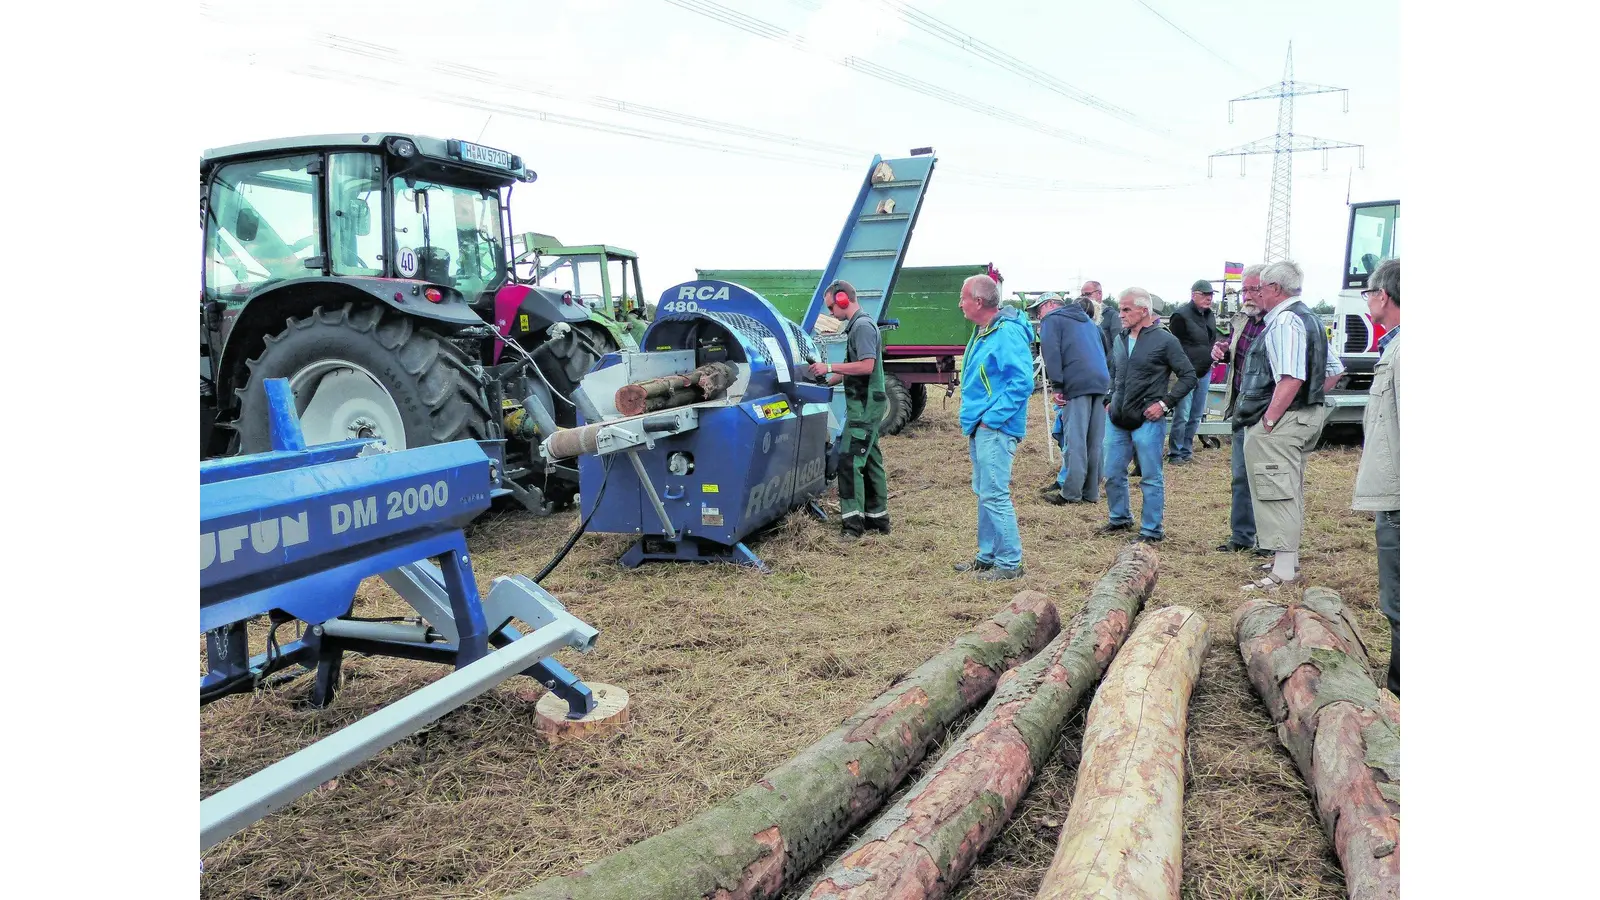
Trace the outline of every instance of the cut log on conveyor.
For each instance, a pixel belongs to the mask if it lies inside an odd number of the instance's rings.
[[[922,900],[947,896],[1010,817],[1037,774],[1053,752],[1066,719],[1100,676],[1127,636],[1131,622],[1157,583],[1158,555],[1148,544],[1133,544],[1121,552],[1068,627],[1035,658],[1006,673],[985,709],[924,777],[874,823],[870,830],[802,895],[811,900],[825,898]]]
[[[730,363],[707,363],[685,375],[671,375],[624,385],[614,394],[614,404],[619,413],[625,416],[632,416],[717,398],[727,391],[737,378],[737,371]]]
[[[1399,749],[1400,715],[1398,699],[1379,688],[1372,678],[1365,646],[1339,595],[1324,588],[1310,588],[1300,601],[1286,604],[1260,599],[1245,603],[1234,614],[1234,628],[1250,680],[1267,707],[1282,742],[1313,791],[1317,813],[1343,867],[1349,897],[1353,900],[1399,897],[1399,839],[1400,791]]]
[[[1122,900],[1179,899],[1182,869],[1183,795],[1186,726],[1189,701],[1210,639],[1204,615],[1179,606],[1145,613],[1106,674],[1087,715],[1073,801],[1055,853],[1036,895],[1037,900],[1062,900],[1110,896]]]
[[[1001,611],[904,678],[817,743],[738,794],[676,828],[640,842],[569,875],[547,880],[516,896],[522,900],[759,900],[776,897],[847,832],[875,811],[954,721],[977,706],[993,691],[1000,675],[1020,660],[1031,657],[1056,636],[1060,625],[1054,605],[1042,594],[1024,590]]]

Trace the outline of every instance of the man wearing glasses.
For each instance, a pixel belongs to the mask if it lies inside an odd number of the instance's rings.
[[[887,398],[881,348],[881,335],[877,325],[859,306],[855,288],[846,281],[835,281],[825,291],[825,302],[831,315],[845,323],[842,330],[847,336],[846,363],[812,363],[808,372],[833,384],[843,382],[846,405],[846,423],[841,439],[844,453],[838,479],[842,537],[847,540],[861,537],[867,529],[889,534],[886,475],[879,438],[879,428],[886,409]]]
[[[1212,361],[1228,363],[1228,381],[1224,399],[1224,417],[1232,418],[1238,397],[1243,370],[1241,363],[1266,326],[1258,301],[1263,264],[1256,264],[1243,269],[1240,308],[1231,319],[1229,339],[1217,341],[1211,352]],[[1245,430],[1236,424],[1232,432],[1231,449],[1232,487],[1229,539],[1215,548],[1220,552],[1253,552],[1259,556],[1270,556],[1272,552],[1259,549],[1256,545],[1256,529],[1244,452]]]
[[[1099,326],[1104,338],[1103,345],[1109,358],[1111,346],[1116,336],[1122,329],[1119,312],[1116,303],[1105,303],[1101,284],[1097,281],[1085,281],[1080,290],[1080,306],[1083,300],[1088,300],[1100,310]],[[1086,306],[1086,310],[1093,317],[1093,311]]]
[[[1391,625],[1391,653],[1387,679],[1388,689],[1399,697],[1400,673],[1400,606],[1399,583],[1400,555],[1400,425],[1399,416],[1400,394],[1400,266],[1398,258],[1382,262],[1369,278],[1368,289],[1362,292],[1373,321],[1387,330],[1379,340],[1380,358],[1375,368],[1364,419],[1364,444],[1351,507],[1376,513],[1375,534],[1379,567],[1380,608]]]
[[[1295,263],[1287,260],[1269,264],[1261,271],[1257,302],[1266,313],[1264,331],[1245,358],[1240,392],[1234,415],[1234,426],[1246,428],[1244,448],[1259,546],[1274,551],[1274,559],[1265,577],[1251,581],[1244,590],[1276,592],[1281,585],[1299,582],[1299,549],[1303,528],[1304,475],[1306,458],[1320,438],[1329,411],[1324,395],[1344,371],[1336,353],[1330,355],[1321,319],[1299,299],[1304,271]]]

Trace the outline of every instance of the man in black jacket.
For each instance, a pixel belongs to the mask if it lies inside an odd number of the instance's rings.
[[[1157,542],[1164,538],[1162,523],[1164,505],[1163,454],[1165,439],[1164,416],[1195,387],[1195,372],[1177,339],[1157,322],[1149,292],[1135,287],[1122,290],[1118,297],[1119,316],[1124,328],[1114,341],[1111,359],[1111,394],[1107,406],[1109,415],[1104,464],[1109,521],[1098,533],[1109,534],[1132,529],[1127,469],[1130,459],[1137,455],[1141,472],[1142,513],[1138,541]],[[1177,376],[1174,388],[1167,390],[1172,376]]]
[[[1196,386],[1189,395],[1180,399],[1176,405],[1170,437],[1167,462],[1185,465],[1193,460],[1194,440],[1205,411],[1209,392],[1212,349],[1219,337],[1213,304],[1213,288],[1209,281],[1199,280],[1192,285],[1190,303],[1181,306],[1170,316],[1169,329],[1178,340],[1196,375]]]

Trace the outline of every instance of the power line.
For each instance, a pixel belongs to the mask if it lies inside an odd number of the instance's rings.
[[[671,4],[754,35],[833,62],[895,85],[972,112],[1085,147],[1132,158],[1145,163],[1173,165],[1118,146],[1016,114],[997,106],[951,91],[853,55],[836,56],[813,47],[803,36],[709,0],[665,0]]]
[[[1143,0],[1135,0],[1151,13],[1209,54],[1245,77],[1254,80],[1258,80],[1255,75],[1244,70],[1205,44]]]

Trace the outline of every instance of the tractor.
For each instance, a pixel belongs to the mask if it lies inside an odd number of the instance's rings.
[[[624,349],[637,350],[636,340],[642,335],[650,320],[640,280],[637,254],[622,248],[604,244],[588,245],[567,245],[550,235],[529,232],[513,238],[514,266],[528,268],[524,280],[545,286],[572,291],[575,297],[591,310],[596,321],[604,325]]]
[[[516,501],[542,515],[571,504],[577,490],[577,469],[545,463],[536,448],[557,428],[577,424],[571,391],[601,357],[619,344],[571,292],[542,288],[518,278],[509,256],[512,188],[537,178],[517,155],[472,143],[393,132],[274,139],[207,150],[201,158],[202,281],[201,310],[201,458],[270,450],[265,380],[288,379],[307,445],[376,437],[395,450],[466,439],[505,441],[505,484]]]

